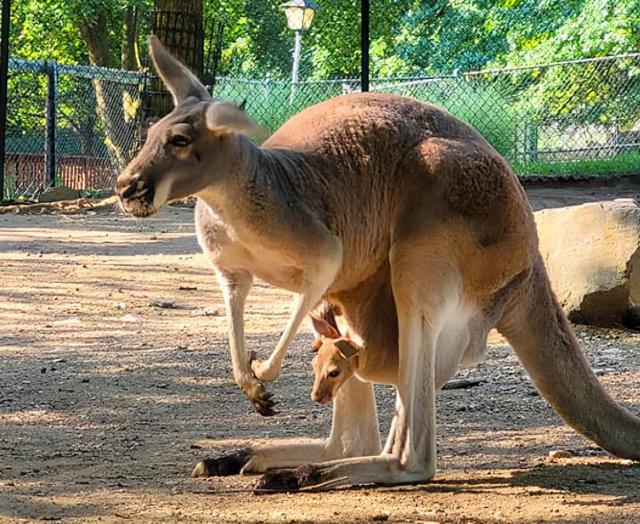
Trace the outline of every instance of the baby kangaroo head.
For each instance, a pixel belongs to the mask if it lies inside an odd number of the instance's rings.
[[[324,405],[330,403],[339,389],[354,373],[358,366],[358,356],[359,348],[351,341],[341,336],[336,326],[320,318],[312,317],[314,326],[320,335],[314,342],[313,350],[316,354],[311,363],[314,374],[314,382],[311,394],[311,400]]]
[[[134,216],[145,217],[153,214],[169,201],[196,194],[216,182],[216,178],[233,169],[237,163],[238,135],[258,135],[265,131],[245,113],[244,107],[229,102],[212,99],[204,85],[183,65],[167,51],[156,37],[152,36],[149,41],[149,50],[156,70],[172,95],[175,107],[170,113],[149,128],[145,143],[139,153],[128,165],[117,179],[116,190],[123,208]]]
[[[311,400],[324,405],[330,403],[339,389],[354,373],[357,368],[358,348],[350,341],[343,338],[337,340],[321,338],[314,341],[314,350],[316,354],[312,361],[312,366],[314,373],[314,382],[311,394]]]

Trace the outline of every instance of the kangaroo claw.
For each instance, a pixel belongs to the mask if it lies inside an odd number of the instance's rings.
[[[255,410],[261,415],[266,417],[275,415],[277,413],[272,409],[276,404],[276,402],[272,400],[273,395],[274,394],[266,391],[263,384],[259,383],[251,392],[247,394],[253,405]]]

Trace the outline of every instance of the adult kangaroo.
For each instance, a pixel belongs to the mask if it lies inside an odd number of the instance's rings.
[[[445,355],[452,375],[468,350],[484,346],[488,330],[496,326],[509,340],[540,392],[572,427],[618,457],[640,459],[640,420],[612,400],[596,380],[552,292],[539,252],[533,215],[521,185],[506,162],[477,132],[440,108],[406,98],[380,94],[355,94],[335,98],[307,109],[290,120],[259,148],[244,136],[261,130],[240,106],[211,98],[202,84],[152,37],[149,45],[156,69],[173,95],[176,109],[150,128],[145,146],[118,178],[117,189],[123,208],[137,217],[151,216],[170,200],[197,195],[196,224],[200,245],[213,262],[226,302],[231,353],[235,380],[263,414],[271,413],[271,401],[261,382],[276,379],[287,347],[304,317],[320,300],[339,305],[351,331],[370,347],[366,327],[375,322],[375,310],[357,308],[379,293],[387,294],[396,312],[397,337],[390,342],[397,352],[397,372],[388,378],[397,388],[396,413],[387,443],[382,453],[372,383],[348,380],[335,396],[332,432],[324,444],[269,445],[245,450],[199,464],[194,474],[226,474],[302,466],[292,471],[266,473],[260,485],[290,488],[321,484],[398,483],[424,481],[433,477],[436,465],[435,404],[435,355]],[[254,275],[276,286],[295,292],[294,310],[278,344],[267,361],[252,361],[244,343],[243,308]]]

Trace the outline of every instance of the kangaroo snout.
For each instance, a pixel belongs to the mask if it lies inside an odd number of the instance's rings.
[[[116,184],[116,191],[123,209],[137,217],[146,217],[154,214],[157,210],[154,205],[155,191],[155,186],[151,181],[142,179],[139,173],[131,175],[124,173],[118,177]]]
[[[312,401],[316,402],[322,405],[329,405],[332,400],[332,395],[330,391],[320,391],[312,390],[311,397]]]

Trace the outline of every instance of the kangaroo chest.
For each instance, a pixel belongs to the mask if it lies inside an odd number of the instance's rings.
[[[196,208],[196,230],[199,244],[214,266],[222,270],[244,270],[248,271],[257,277],[277,287],[296,292],[300,290],[303,276],[302,270],[293,258],[280,249],[273,249],[254,239],[247,239],[240,236],[226,224],[210,209],[200,203]]]

